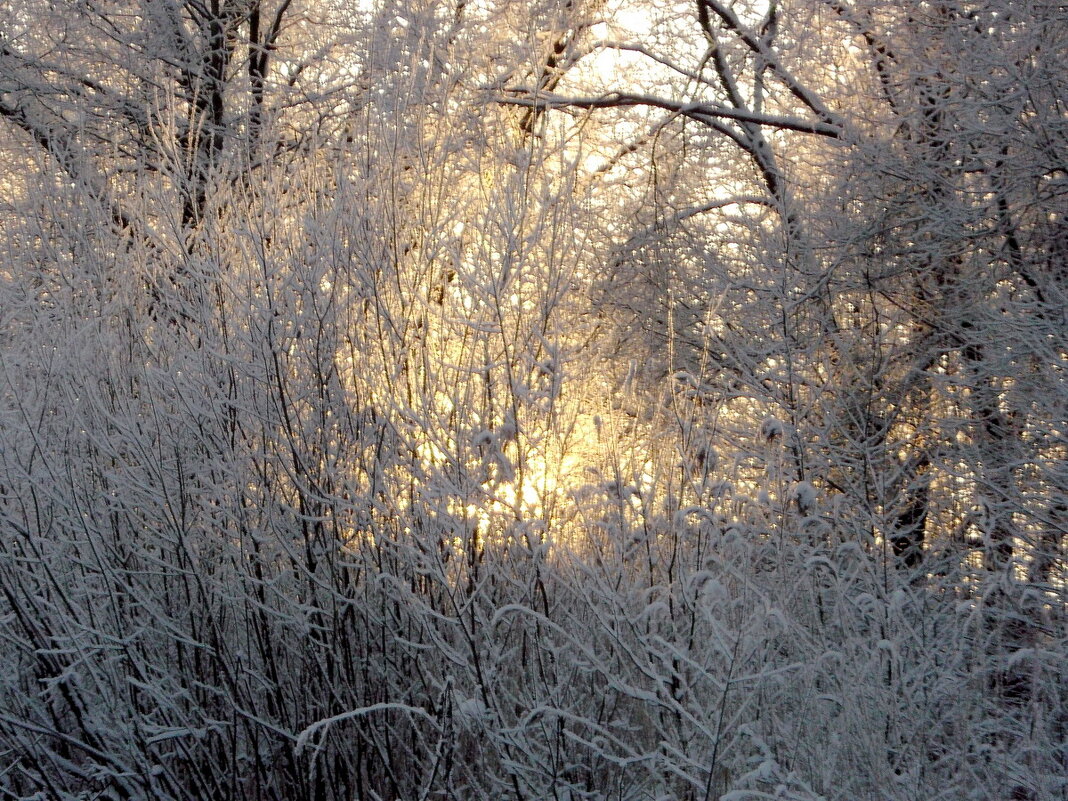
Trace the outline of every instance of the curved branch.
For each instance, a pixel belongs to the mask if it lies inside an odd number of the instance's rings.
[[[533,109],[586,109],[644,107],[664,109],[713,127],[718,120],[730,120],[783,130],[791,130],[836,139],[843,138],[844,132],[840,124],[823,121],[810,121],[794,117],[759,113],[712,103],[684,102],[652,96],[619,92],[614,92],[594,97],[571,97],[554,94],[539,93],[531,89],[519,87],[504,90],[506,94],[495,99],[498,103]]]

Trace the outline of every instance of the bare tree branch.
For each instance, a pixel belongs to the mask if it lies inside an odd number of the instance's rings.
[[[518,87],[504,90],[505,94],[494,99],[499,103],[527,108],[562,109],[594,109],[640,107],[660,108],[708,125],[717,120],[731,120],[785,130],[791,130],[836,139],[841,138],[845,132],[840,124],[821,121],[809,121],[793,117],[758,113],[711,103],[677,101],[654,96],[617,92],[594,97],[586,97],[539,93],[532,89]]]

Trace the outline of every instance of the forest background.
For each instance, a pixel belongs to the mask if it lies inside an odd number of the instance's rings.
[[[1068,500],[1068,8],[1048,0],[76,0],[0,1],[0,797],[7,799],[508,799],[574,801],[1068,799],[1065,558]]]

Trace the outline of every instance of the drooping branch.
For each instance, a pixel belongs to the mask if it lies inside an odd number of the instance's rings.
[[[613,92],[598,96],[587,97],[540,93],[533,89],[517,87],[505,89],[495,100],[503,104],[536,109],[593,109],[643,107],[663,109],[712,127],[717,121],[730,120],[783,130],[790,130],[835,139],[843,138],[844,128],[838,122],[811,121],[789,116],[759,113],[712,103],[673,100],[654,96],[619,92]]]

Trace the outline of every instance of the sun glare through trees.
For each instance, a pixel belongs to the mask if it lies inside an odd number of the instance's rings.
[[[118,0],[0,0],[0,798],[57,801],[482,801],[1064,801],[1068,796],[1068,126],[1068,10],[1049,0]]]

